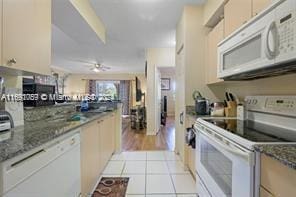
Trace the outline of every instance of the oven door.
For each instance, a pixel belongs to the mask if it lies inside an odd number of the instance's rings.
[[[199,131],[198,139],[197,166],[197,173],[199,174],[200,178],[211,194],[211,196],[218,197],[230,196],[251,197],[254,195],[254,164],[255,156],[254,152],[248,150],[236,144],[222,136],[208,129],[204,128]]]
[[[218,78],[226,78],[235,75],[263,68],[274,65],[278,47],[277,30],[276,25],[274,21],[275,17],[275,12],[276,11],[272,10],[257,20],[255,20],[248,25],[244,28],[223,41],[219,44],[218,49]]]

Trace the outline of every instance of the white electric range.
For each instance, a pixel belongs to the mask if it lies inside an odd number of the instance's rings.
[[[255,197],[259,196],[259,186],[260,182],[259,177],[260,171],[260,154],[255,151],[254,147],[259,144],[296,144],[296,96],[257,96],[246,98],[246,119],[242,120],[234,118],[208,118],[198,119],[195,124],[195,129],[197,132],[196,165],[197,175],[197,190],[200,197],[227,197],[231,196],[236,197]]]

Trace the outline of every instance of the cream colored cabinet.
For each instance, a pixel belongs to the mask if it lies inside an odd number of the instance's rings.
[[[221,20],[212,30],[212,31],[208,33],[207,39],[206,65],[206,84],[212,84],[217,83],[222,81],[220,78],[219,80],[217,76],[218,62],[218,43],[223,40],[224,36],[224,20]]]
[[[272,3],[272,0],[252,0],[252,16],[256,16],[258,14],[269,5]]]
[[[113,113],[110,115],[108,115],[90,123],[86,124],[83,128],[81,134],[81,187],[82,195],[87,196],[91,191],[97,182],[99,177],[102,172],[115,149],[115,117]]]
[[[112,114],[100,120],[100,141],[101,159],[101,166],[105,166],[112,155],[114,151],[115,147],[115,134],[114,119],[114,115]]]
[[[81,192],[83,196],[87,196],[91,191],[95,185],[94,185],[97,181],[101,172],[102,168],[100,160],[101,159],[100,148],[99,143],[100,145],[100,138],[99,125],[95,120],[94,122],[87,124],[83,129],[81,133]]]
[[[116,123],[115,118],[115,114],[112,113],[110,116],[109,120],[110,124],[110,154],[109,152],[110,156],[115,152],[115,137],[116,139],[115,132],[115,128],[116,130],[115,123]]]
[[[252,15],[252,0],[230,0],[225,4],[224,9],[225,29],[225,38],[249,20],[251,19]]]
[[[261,186],[260,189],[260,197],[274,197],[274,196]]]
[[[51,0],[2,0],[2,40],[2,65],[8,67],[15,69],[42,74],[50,74],[51,52]]]
[[[295,170],[288,167],[276,160],[270,157],[263,155],[261,157],[261,187],[264,188],[260,190],[261,197],[294,197],[296,192],[296,172]]]

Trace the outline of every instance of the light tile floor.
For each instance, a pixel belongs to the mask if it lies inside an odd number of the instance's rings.
[[[196,191],[195,182],[188,170],[186,170],[178,155],[170,151],[139,151],[135,152],[125,152],[113,155],[103,172],[103,177],[130,177],[130,178],[127,190],[127,197],[196,197]]]

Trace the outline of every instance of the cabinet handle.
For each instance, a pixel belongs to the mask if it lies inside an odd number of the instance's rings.
[[[74,145],[76,141],[75,138],[72,138],[70,144],[70,145]]]
[[[14,58],[13,57],[12,59],[8,60],[7,64],[8,62],[8,65],[13,65],[17,63],[17,60]]]

